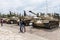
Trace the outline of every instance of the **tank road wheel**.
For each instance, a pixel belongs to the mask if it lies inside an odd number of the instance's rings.
[[[19,25],[19,22],[16,23]]]
[[[51,29],[54,27],[52,26],[48,27]]]
[[[15,22],[11,21],[9,22],[12,24]]]

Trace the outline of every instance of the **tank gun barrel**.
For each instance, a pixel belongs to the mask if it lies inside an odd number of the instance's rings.
[[[31,13],[35,15],[38,15],[34,13],[35,12],[29,11]]]

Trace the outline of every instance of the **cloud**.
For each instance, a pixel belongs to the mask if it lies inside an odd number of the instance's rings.
[[[0,0],[0,8],[4,9],[3,8],[9,9],[7,8],[16,8],[20,6],[23,6],[21,1],[19,0],[1,0],[3,1]]]
[[[47,2],[48,8],[47,6],[48,12],[55,12],[60,13],[59,11],[60,7],[59,4],[60,6],[60,0],[51,0]]]
[[[26,11],[32,10],[32,11],[35,11],[35,12],[46,12],[47,9],[49,10],[47,12],[53,12],[54,11],[54,12],[59,12],[60,6],[59,5],[60,5],[60,0],[47,0],[47,3],[46,0],[0,0],[0,12],[8,11],[11,10],[11,11],[21,12],[22,11],[23,12],[23,10],[26,10]],[[46,8],[48,8],[46,9]],[[47,7],[48,6],[48,7]]]

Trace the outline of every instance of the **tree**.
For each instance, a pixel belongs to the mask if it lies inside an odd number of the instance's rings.
[[[48,16],[51,16],[51,13],[47,13]]]
[[[37,13],[37,17],[39,17],[39,13]]]
[[[54,13],[54,18],[60,19],[59,18],[59,14],[58,13]]]
[[[26,11],[24,9],[24,16],[26,16]]]
[[[2,15],[0,12],[0,19]]]
[[[44,16],[45,14],[44,13],[40,13],[40,16]]]

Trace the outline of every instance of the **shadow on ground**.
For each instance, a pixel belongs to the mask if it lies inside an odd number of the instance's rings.
[[[60,28],[59,26],[58,28],[54,28],[50,29],[46,28],[33,28],[36,29],[41,30],[49,32],[52,32]]]

